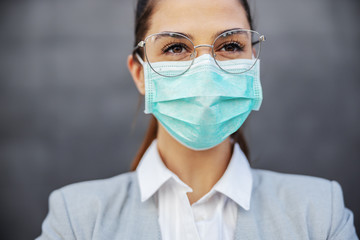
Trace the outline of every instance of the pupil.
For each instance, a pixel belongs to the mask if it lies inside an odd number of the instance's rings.
[[[235,50],[233,45],[231,44],[232,45],[227,45],[225,48],[226,51],[234,51]]]
[[[173,50],[174,53],[181,53],[182,48],[179,46],[175,46]]]

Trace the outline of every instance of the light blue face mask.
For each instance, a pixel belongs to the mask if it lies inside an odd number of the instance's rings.
[[[260,81],[259,72],[260,60],[248,71],[241,74],[233,74],[227,73],[219,68],[211,55],[205,54],[195,59],[193,64],[189,70],[182,75],[175,77],[164,77],[153,71],[147,62],[140,60],[144,68],[145,86],[145,113],[150,114],[151,112],[170,134],[178,141],[190,149],[199,150],[203,150],[211,148],[217,145],[223,141],[230,135],[239,129],[246,119],[252,110],[259,110],[262,100],[262,91]],[[158,73],[167,75],[171,74],[176,75],[176,71],[183,72],[184,62],[159,62],[150,64]],[[222,62],[222,68],[227,69],[248,69],[253,64],[253,60],[239,59]]]

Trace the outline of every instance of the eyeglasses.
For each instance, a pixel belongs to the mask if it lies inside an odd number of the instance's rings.
[[[195,46],[191,39],[184,34],[172,32],[163,32],[150,35],[145,38],[145,40],[139,42],[134,49],[135,52],[140,48],[144,48],[145,57],[151,69],[161,76],[170,77],[178,76],[184,74],[192,65],[197,55],[197,49],[201,47],[211,47],[211,54],[219,68],[230,74],[240,74],[250,70],[254,66],[260,55],[261,46],[261,42],[265,41],[265,36],[260,34],[256,31],[238,28],[226,31],[217,36],[211,45],[203,44]],[[158,62],[181,62],[181,68],[172,74],[166,73],[168,74],[161,73],[156,67]],[[227,68],[228,60],[238,60],[240,59],[247,59],[247,64],[239,66],[239,68]]]

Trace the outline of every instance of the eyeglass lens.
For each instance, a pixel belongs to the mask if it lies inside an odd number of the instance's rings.
[[[258,42],[260,35],[256,32],[245,30],[235,30],[226,32],[218,36],[213,43],[213,57],[220,68],[230,73],[239,73],[247,71],[255,64],[259,51],[260,43],[253,45],[252,43]],[[179,75],[186,71],[191,66],[194,55],[195,57],[194,45],[191,40],[182,35],[175,33],[161,33],[150,36],[146,39],[145,50],[147,60],[153,68],[153,70],[157,71],[155,66],[157,62],[171,61],[182,62],[176,74]],[[240,64],[238,68],[234,68],[232,63],[232,67],[226,67],[230,64],[228,60],[237,60],[239,59],[248,59],[245,64]]]

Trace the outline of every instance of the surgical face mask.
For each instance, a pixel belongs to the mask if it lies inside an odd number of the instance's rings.
[[[262,100],[262,91],[260,82],[259,71],[260,62],[259,59],[250,70],[240,74],[233,74],[227,73],[218,67],[211,55],[205,54],[195,59],[193,64],[190,69],[180,76],[172,77],[165,77],[158,74],[153,71],[147,62],[141,61],[144,68],[145,88],[145,113],[154,115],[167,131],[172,136],[179,142],[191,149],[198,150],[210,149],[223,141],[230,135],[239,129],[246,119],[252,110],[259,110]],[[150,64],[157,72],[166,75],[176,75],[176,71],[183,71],[184,62],[158,62]],[[248,69],[254,62],[253,60],[241,59],[222,61],[222,68],[227,68]]]

